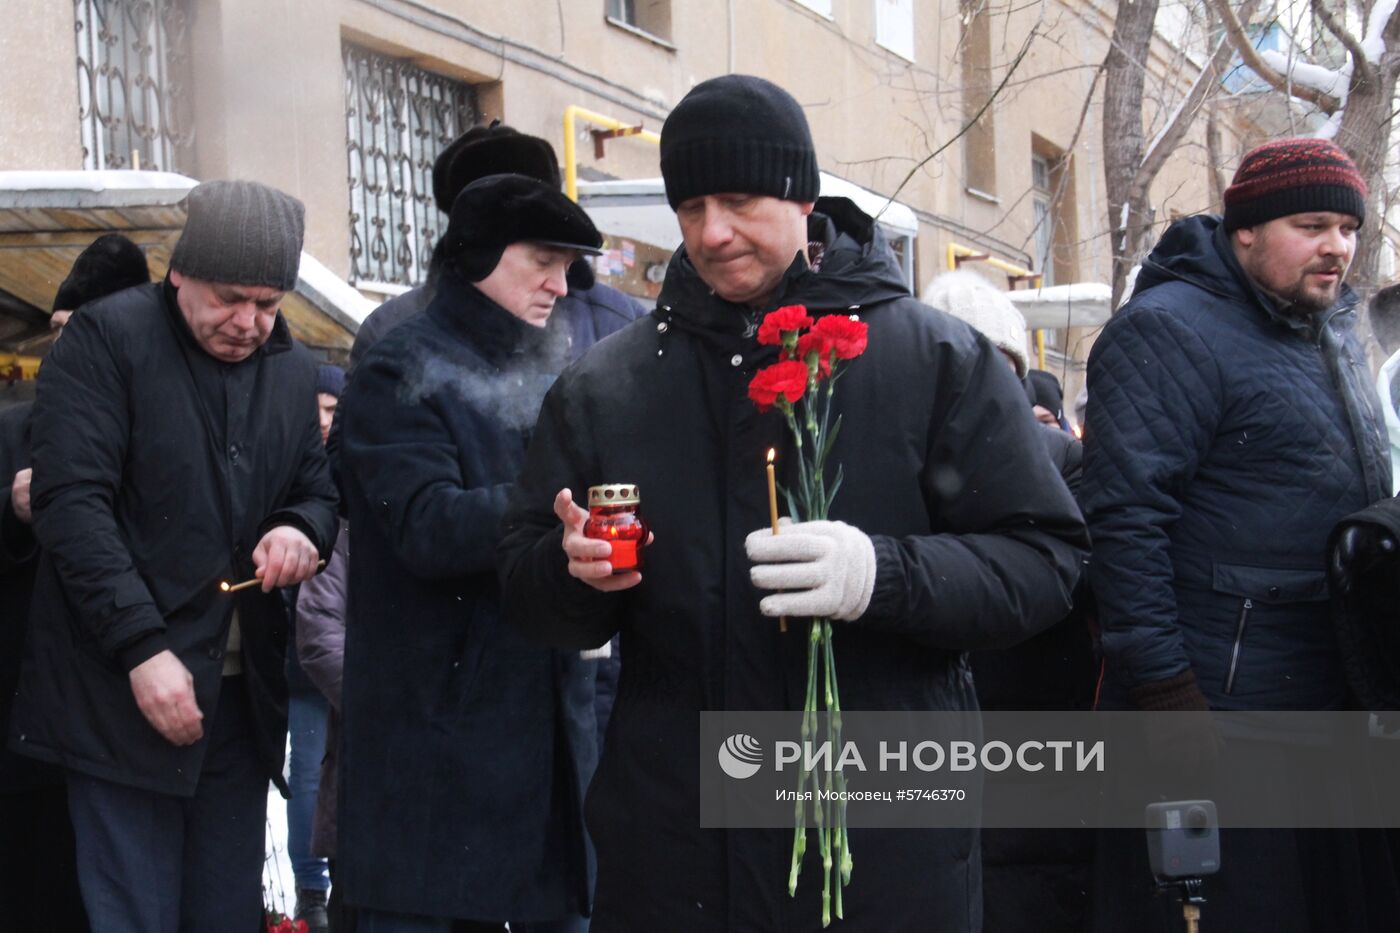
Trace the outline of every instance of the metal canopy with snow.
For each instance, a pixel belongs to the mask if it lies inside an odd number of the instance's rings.
[[[56,291],[79,254],[101,233],[121,232],[145,250],[153,278],[165,276],[170,253],[184,225],[185,213],[181,202],[197,181],[178,174],[146,171],[75,171],[43,172],[0,172],[0,353],[40,356],[50,343],[46,317]],[[348,351],[359,324],[375,305],[303,251],[297,289],[283,301],[282,310],[297,337],[309,346]]]
[[[1111,315],[1111,288],[1105,284],[1088,282],[1034,289],[1012,290],[1006,294],[1021,312],[1029,330],[1057,330],[1069,328],[1097,327],[1106,323]]]

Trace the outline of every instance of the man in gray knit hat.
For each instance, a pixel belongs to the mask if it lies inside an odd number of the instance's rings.
[[[276,589],[311,578],[336,534],[334,501],[315,411],[315,368],[307,351],[292,340],[278,305],[296,282],[303,232],[303,205],[281,192],[253,182],[216,181],[197,186],[187,197],[188,218],[164,282],[130,288],[78,310],[42,367],[33,415],[33,528],[41,546],[27,654],[17,690],[10,739],[13,750],[65,768],[83,899],[95,927],[112,931],[249,931],[259,920],[266,782],[280,785],[286,728],[285,617]],[[220,583],[255,577],[261,585],[232,594]]]

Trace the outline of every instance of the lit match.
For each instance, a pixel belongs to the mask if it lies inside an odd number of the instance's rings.
[[[229,593],[233,593],[256,586],[261,586],[262,580],[257,577],[234,584],[224,581],[220,581],[219,587],[222,592]],[[318,572],[326,566],[325,559],[318,561],[316,568]]]

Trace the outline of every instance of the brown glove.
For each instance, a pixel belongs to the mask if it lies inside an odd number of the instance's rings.
[[[1199,687],[1194,672],[1189,670],[1168,679],[1144,683],[1130,689],[1129,694],[1135,708],[1147,711],[1208,711],[1210,707]]]
[[[1225,744],[1209,712],[1209,704],[1199,687],[1194,672],[1187,670],[1181,674],[1164,680],[1146,683],[1130,689],[1130,698],[1140,710],[1160,712],[1168,714],[1152,717],[1147,729],[1147,754],[1153,762],[1174,773],[1193,775],[1210,768],[1218,758]]]

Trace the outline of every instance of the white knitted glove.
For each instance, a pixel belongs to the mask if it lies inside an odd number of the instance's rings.
[[[585,660],[598,660],[611,658],[612,654],[612,643],[610,641],[597,648],[591,649],[584,649],[579,652],[580,659]]]
[[[785,518],[780,521],[780,534],[774,535],[769,527],[753,532],[746,539],[746,553],[754,565],[751,569],[751,581],[761,589],[787,591],[764,597],[760,602],[760,610],[765,616],[826,617],[848,621],[857,619],[866,611],[872,596],[876,572],[876,558],[872,539],[859,529],[839,521],[817,521],[794,523]]]

